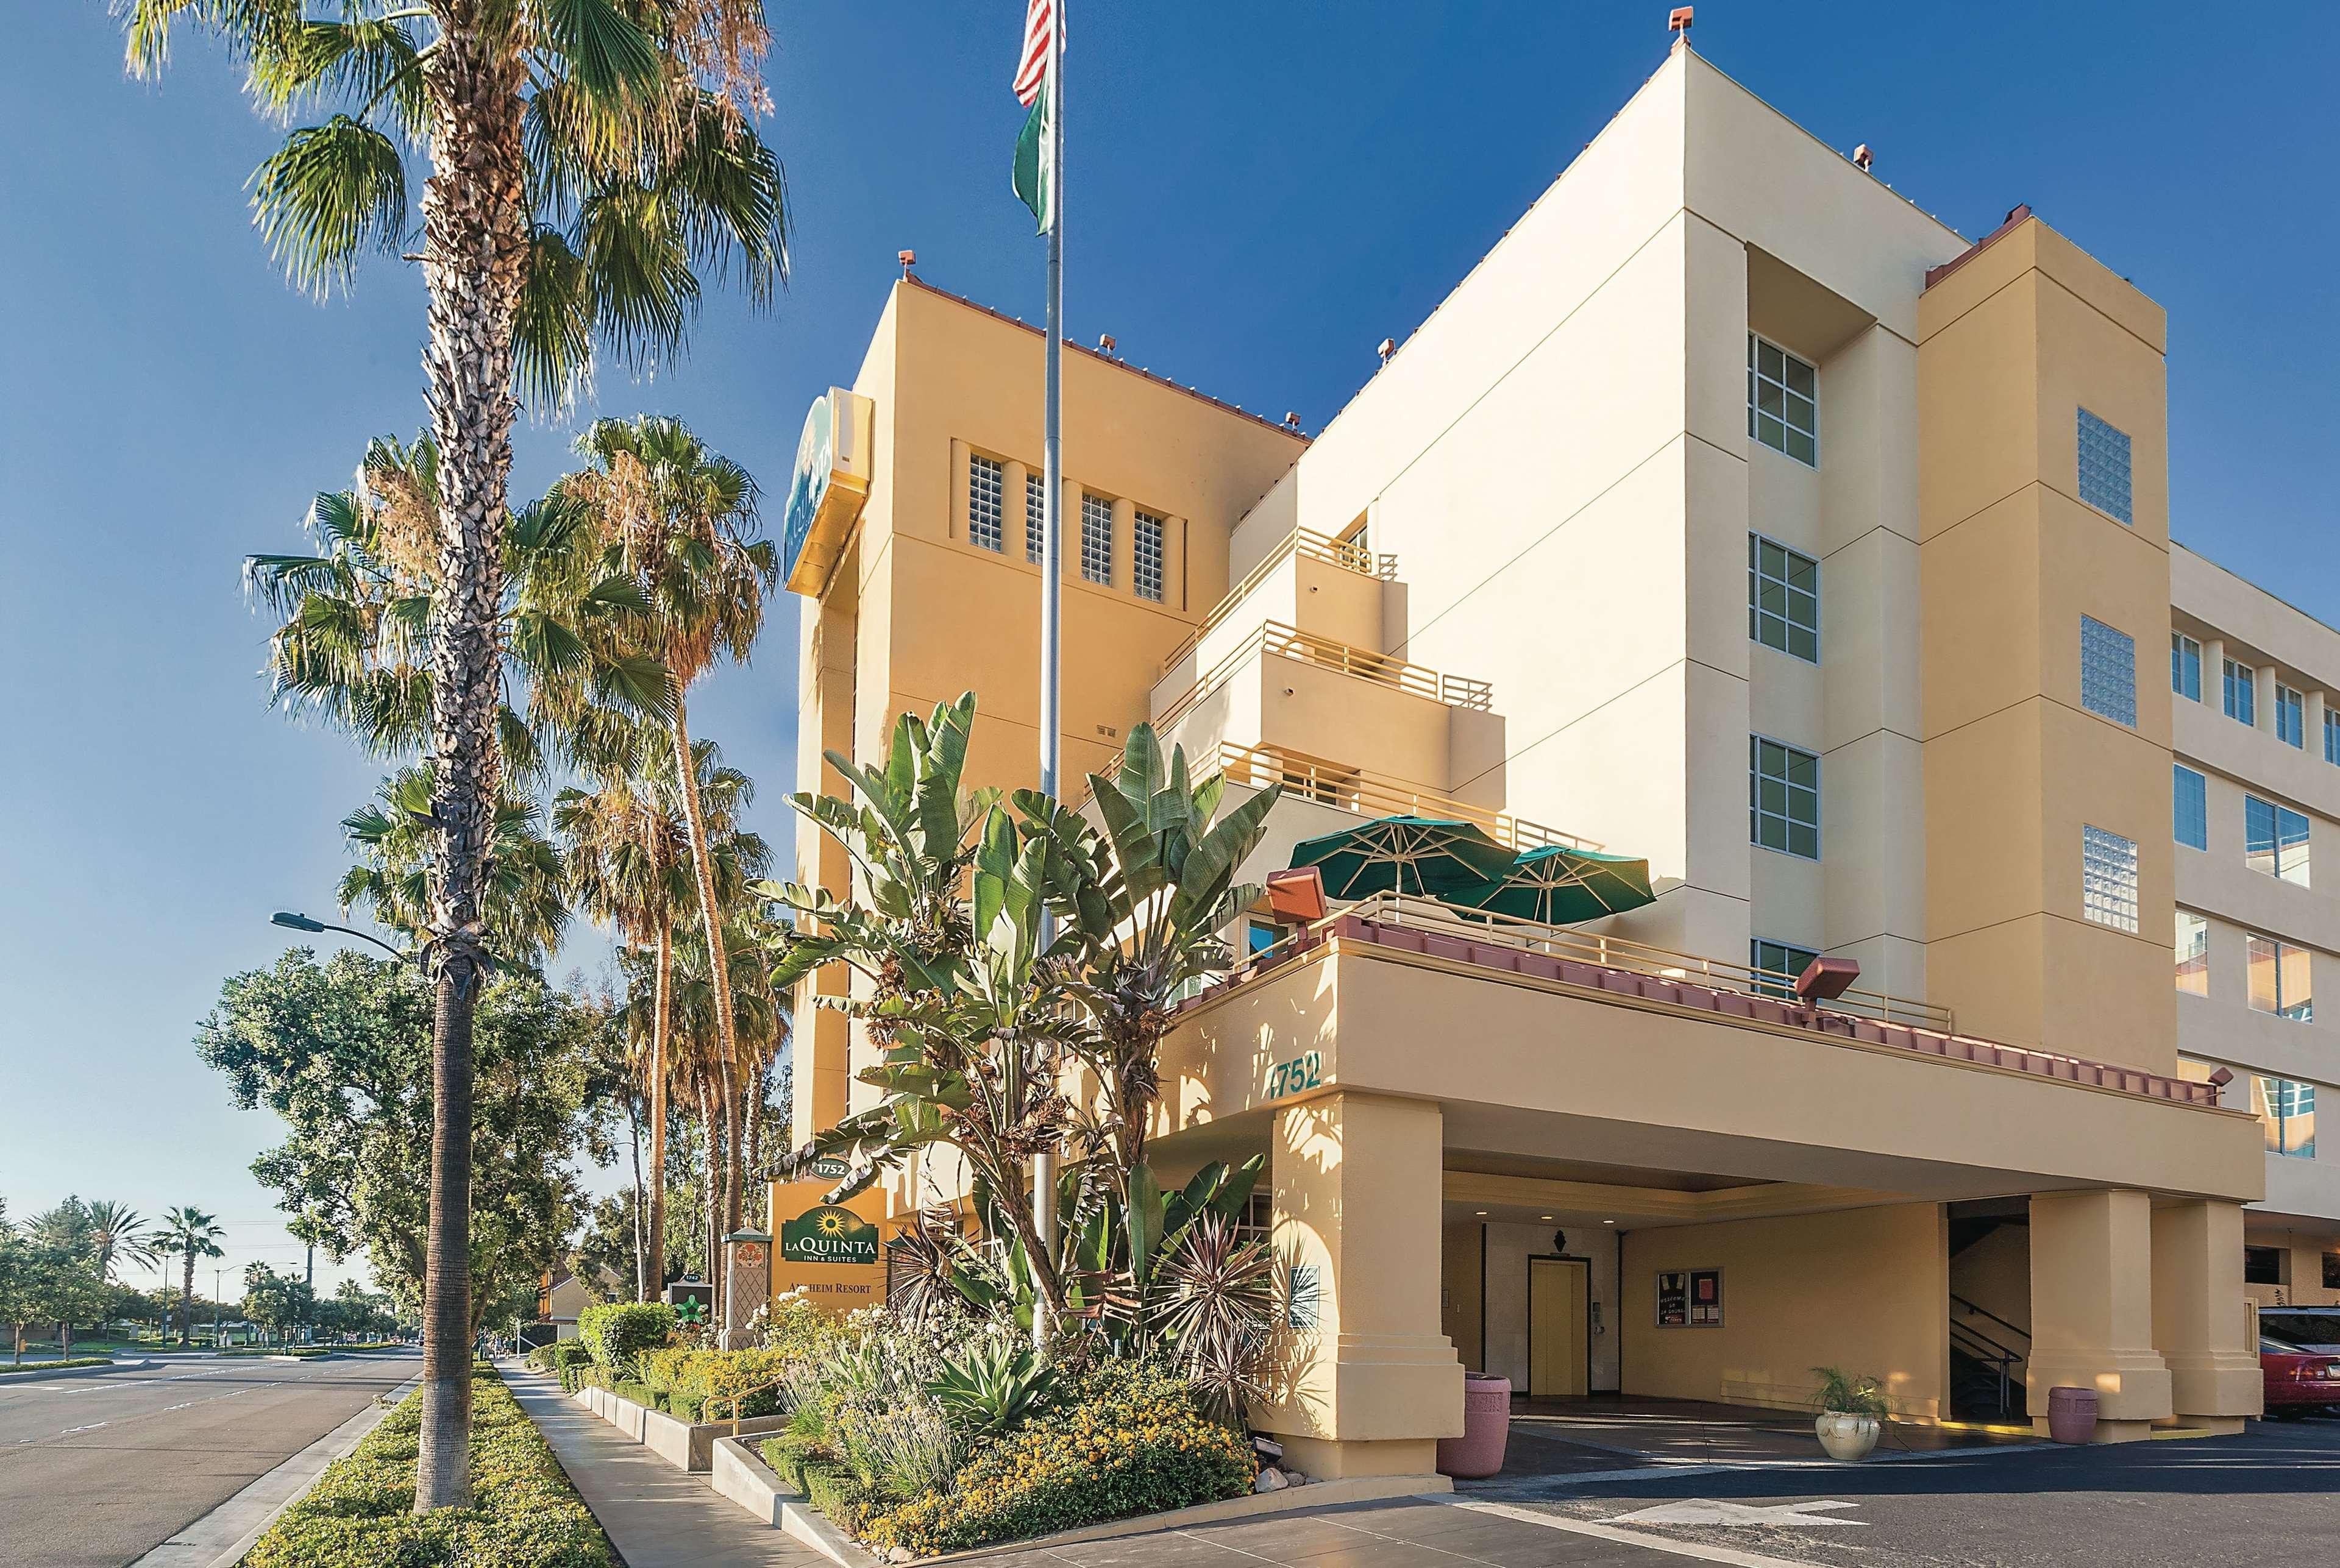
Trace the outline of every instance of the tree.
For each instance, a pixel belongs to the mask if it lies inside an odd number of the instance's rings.
[[[180,1257],[183,1267],[180,1319],[180,1345],[184,1346],[191,1342],[193,1283],[197,1259],[221,1257],[224,1252],[219,1244],[225,1233],[213,1216],[190,1205],[165,1210],[159,1219],[155,1243],[161,1256]]]
[[[239,1311],[245,1320],[260,1327],[280,1341],[289,1338],[291,1329],[314,1322],[316,1301],[313,1290],[303,1278],[277,1272],[265,1264],[256,1262],[248,1266],[244,1275],[245,1294]]]
[[[386,777],[372,801],[343,818],[344,837],[360,858],[340,885],[338,898],[342,909],[366,908],[377,922],[418,941],[427,928],[430,775],[411,766]],[[556,949],[569,920],[566,882],[558,853],[540,831],[541,810],[533,801],[507,792],[497,808],[490,853],[484,866],[482,910],[489,951],[500,963],[533,968]]]
[[[756,65],[768,40],[760,0],[349,0],[312,19],[302,0],[121,0],[133,73],[154,76],[166,61],[172,24],[183,12],[221,36],[243,64],[259,104],[279,114],[352,108],[292,132],[253,179],[257,222],[295,282],[323,290],[347,281],[362,251],[398,251],[407,242],[408,151],[427,154],[433,172],[422,187],[420,260],[429,297],[428,407],[445,466],[431,545],[441,567],[431,609],[432,803],[440,845],[433,860],[427,952],[440,992],[434,1015],[439,1120],[449,1132],[434,1152],[430,1335],[415,1511],[467,1503],[470,1412],[467,1148],[472,1017],[486,971],[481,885],[499,792],[497,617],[516,379],[557,398],[589,372],[597,338],[637,366],[679,352],[699,298],[699,271],[741,268],[752,296],[764,297],[784,268],[783,195],[778,164],[745,123],[765,104]]]
[[[239,1107],[270,1109],[286,1124],[286,1140],[254,1161],[253,1175],[279,1193],[279,1206],[312,1227],[336,1262],[362,1251],[372,1277],[404,1309],[427,1308],[431,1228],[431,1198],[414,1180],[433,1143],[433,989],[407,964],[342,952],[321,964],[307,949],[292,949],[271,969],[233,976],[196,1035],[198,1055],[225,1076]],[[602,1024],[590,1005],[527,974],[506,973],[483,988],[476,1031],[479,1093],[473,1098],[471,1147],[475,1218],[467,1272],[479,1283],[472,1313],[460,1331],[466,1353],[486,1311],[520,1286],[534,1287],[569,1229],[580,1197],[568,1166],[583,1145],[594,1106],[593,1039]]]
[[[643,627],[647,651],[661,660],[675,683],[669,728],[704,932],[722,930],[727,917],[715,878],[711,838],[688,718],[688,690],[723,656],[746,664],[762,626],[765,593],[778,578],[778,551],[756,533],[758,488],[744,468],[716,452],[676,419],[644,417],[631,420],[599,419],[577,440],[595,467],[563,482],[569,493],[586,498],[600,511],[615,557],[637,584],[649,608]],[[715,1034],[726,1126],[721,1213],[726,1228],[739,1221],[738,1040],[726,942],[710,942]]]
[[[11,1325],[14,1363],[22,1365],[25,1326],[35,1315],[37,1288],[35,1277],[35,1243],[5,1218],[5,1206],[0,1206],[0,1321]]]
[[[103,1279],[111,1284],[114,1267],[117,1260],[154,1267],[160,1256],[142,1217],[133,1208],[114,1200],[93,1200],[87,1207],[90,1243]]]

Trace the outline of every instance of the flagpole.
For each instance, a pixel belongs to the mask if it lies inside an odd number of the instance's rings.
[[[1044,463],[1045,481],[1039,725],[1041,793],[1053,798],[1059,794],[1061,752],[1060,678],[1060,620],[1064,540],[1062,437],[1063,261],[1064,241],[1063,167],[1064,117],[1063,53],[1066,0],[1052,0],[1046,92],[1046,202],[1048,210],[1046,276]],[[1056,1152],[1043,1147],[1033,1158],[1035,1227],[1052,1268],[1056,1257]],[[1045,1303],[1036,1303],[1032,1330],[1035,1345],[1045,1348],[1051,1334]],[[1056,921],[1044,908],[1040,923],[1040,948],[1045,952],[1054,941]]]

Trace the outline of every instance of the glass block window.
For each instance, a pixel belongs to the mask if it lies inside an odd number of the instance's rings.
[[[1748,339],[1749,434],[1754,439],[1809,465],[1817,466],[1816,369],[1810,363],[1750,333]]]
[[[1104,498],[1084,492],[1082,498],[1081,568],[1084,579],[1092,583],[1109,586],[1112,580],[1112,551],[1113,531],[1112,503]]]
[[[2132,523],[2131,499],[2132,445],[2128,435],[2083,408],[2077,410],[2078,483],[2080,499],[2127,525]]]
[[[2190,911],[2181,909],[2176,912],[2175,931],[2176,990],[2181,992],[2206,997],[2209,993],[2208,976],[2209,961],[2208,925],[2205,918]]]
[[[2206,779],[2203,774],[2181,764],[2173,764],[2173,811],[2176,842],[2202,851],[2207,849],[2206,801]]]
[[[1028,563],[1037,565],[1044,563],[1046,523],[1046,486],[1044,475],[1027,473],[1026,502],[1026,551]]]
[[[1004,549],[1004,465],[978,454],[970,456],[968,502],[968,536],[973,544],[996,552]]]
[[[2327,706],[2323,722],[2323,752],[2325,760],[2329,764],[2340,766],[2340,709]]]
[[[2310,833],[2308,819],[2302,814],[2253,795],[2246,795],[2246,859],[2250,868],[2302,886],[2310,885],[2309,870]]]
[[[2256,671],[2250,666],[2226,658],[2223,670],[2223,705],[2226,715],[2247,725],[2256,726]]]
[[[1750,942],[1750,967],[1754,971],[1751,987],[1758,993],[1792,999],[1795,995],[1793,982],[1818,955],[1817,952],[1794,945],[1757,938]]]
[[[2083,826],[2083,913],[2087,920],[2132,933],[2139,932],[2138,857],[2137,842],[2089,823]]]
[[[1813,754],[1759,735],[1750,737],[1750,841],[1757,845],[1809,859],[1820,858],[1819,758]]]
[[[2278,683],[2276,687],[2276,728],[2278,740],[2296,748],[2305,748],[2305,699],[2302,692]]]
[[[2253,933],[2247,939],[2249,1005],[2255,1010],[2305,1022],[2313,1021],[2311,953],[2306,948],[2275,938]]]
[[[2178,695],[2198,702],[2201,698],[2202,650],[2198,640],[2174,631],[2171,635],[2171,659],[2172,690]]]
[[[2267,1152],[2280,1156],[2314,1159],[2315,1151],[2315,1085],[2265,1076],[2255,1076],[2253,1085],[2254,1110],[2261,1116],[2265,1131],[2265,1145]]]
[[[1748,537],[1749,636],[1757,642],[1809,662],[1817,663],[1819,627],[1818,600],[1819,565],[1817,560],[1750,531]]]
[[[2080,684],[2082,705],[2088,711],[2134,728],[2137,722],[2136,673],[2134,638],[2112,626],[2083,615],[2080,626]]]
[[[1137,596],[1157,602],[1163,601],[1165,591],[1165,519],[1140,510],[1135,513],[1133,547],[1133,586]]]

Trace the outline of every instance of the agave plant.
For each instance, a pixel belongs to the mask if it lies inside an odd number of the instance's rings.
[[[1055,1384],[1055,1370],[1028,1343],[995,1333],[982,1337],[956,1355],[946,1356],[939,1373],[928,1383],[928,1390],[971,1440],[996,1435],[1020,1425],[1049,1396]]]

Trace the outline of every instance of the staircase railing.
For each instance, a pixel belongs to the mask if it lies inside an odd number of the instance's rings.
[[[1954,1312],[1960,1311],[1987,1320],[2002,1331],[2024,1343],[2020,1348],[1953,1316],[1949,1326],[1952,1347],[1996,1370],[1998,1386],[1998,1410],[2003,1416],[2011,1411],[2012,1367],[2028,1359],[2029,1333],[2022,1327],[1953,1292],[1949,1297]]]

